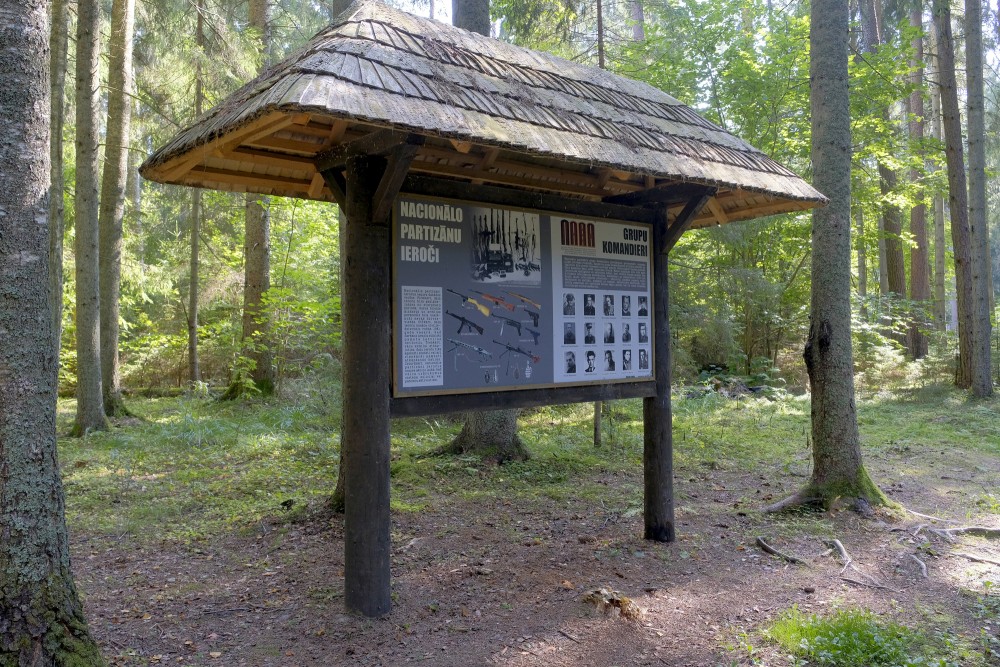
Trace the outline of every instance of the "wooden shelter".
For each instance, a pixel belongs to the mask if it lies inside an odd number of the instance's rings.
[[[658,89],[607,72],[518,47],[396,10],[372,0],[359,0],[297,52],[261,74],[154,153],[141,168],[142,175],[154,181],[214,189],[307,198],[338,203],[346,214],[344,258],[344,415],[342,439],[346,497],[345,536],[345,601],[348,609],[373,617],[389,612],[389,416],[633,397],[644,397],[645,439],[645,537],[669,542],[674,538],[670,398],[670,364],[666,254],[686,229],[811,208],[826,199],[795,174]],[[393,397],[390,385],[390,211],[400,191],[652,224],[653,236],[653,296],[654,381],[451,396]]]

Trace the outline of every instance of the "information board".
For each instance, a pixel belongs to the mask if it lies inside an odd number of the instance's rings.
[[[393,392],[395,396],[447,394],[643,380],[652,380],[652,332],[651,227],[647,224],[580,218],[553,213],[402,195],[395,203],[393,215]]]

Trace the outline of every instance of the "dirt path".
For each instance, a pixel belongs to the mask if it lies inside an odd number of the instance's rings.
[[[759,630],[791,605],[816,613],[836,607],[865,607],[913,626],[946,628],[960,637],[976,637],[982,628],[1000,635],[1000,621],[974,617],[975,595],[985,580],[1000,581],[1000,566],[974,563],[952,553],[962,551],[1000,560],[1000,542],[966,537],[960,547],[916,528],[931,521],[914,515],[895,525],[861,519],[851,512],[771,518],[755,513],[767,500],[792,491],[803,479],[794,468],[761,477],[730,471],[678,470],[678,542],[667,546],[641,540],[641,517],[610,513],[579,502],[537,501],[531,504],[496,501],[484,507],[441,496],[428,510],[393,517],[393,612],[377,622],[347,616],[342,612],[342,533],[340,519],[314,516],[300,523],[262,523],[251,537],[226,536],[193,545],[138,546],[135,541],[76,537],[74,563],[92,627],[113,664],[303,666],[423,664],[462,667],[494,665],[507,667],[649,665],[691,666],[791,664],[774,647],[760,645]],[[1000,527],[1000,516],[971,507],[971,498],[998,484],[998,461],[956,450],[899,450],[868,463],[877,478],[896,480],[888,491],[907,507],[965,524],[972,522]],[[601,587],[614,589],[633,599],[644,612],[635,623],[581,601],[586,591]],[[777,547],[808,562],[799,567],[763,553],[754,542],[763,534]],[[836,556],[825,554],[824,539],[840,539],[858,568],[845,570]],[[641,470],[634,475],[611,483],[641,489]],[[928,566],[925,579],[914,554]]]

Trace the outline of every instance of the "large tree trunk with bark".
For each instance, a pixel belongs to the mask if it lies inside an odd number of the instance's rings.
[[[528,458],[528,453],[517,434],[517,410],[500,410],[489,412],[470,412],[465,415],[465,423],[461,432],[443,451],[460,453],[467,452],[498,460],[522,460]],[[490,35],[489,6],[488,0],[453,0],[453,24],[458,27],[485,35]]]
[[[101,192],[99,216],[100,250],[99,254],[100,286],[101,364],[104,408],[109,417],[126,416],[128,412],[122,398],[119,337],[122,238],[130,139],[131,99],[133,83],[132,48],[134,25],[134,0],[114,0],[112,6],[108,85],[108,116],[105,147],[105,158]]]
[[[57,361],[49,293],[49,231],[47,221],[49,197],[49,130],[48,25],[45,1],[31,0],[0,5],[0,116],[5,122],[0,148],[0,298],[0,450],[0,665],[22,666],[83,665],[96,667],[105,664],[90,636],[72,578],[62,490],[56,448],[56,387]]]
[[[815,175],[815,186],[830,198],[830,205],[814,210],[812,229],[812,274],[810,330],[804,353],[811,389],[813,469],[810,483],[795,495],[768,508],[778,510],[802,504],[830,506],[843,497],[859,506],[888,503],[887,499],[869,478],[862,461],[854,395],[850,294],[851,242],[851,143],[848,89],[848,0],[818,0],[813,3],[810,34],[811,62],[812,161]]]
[[[64,179],[63,140],[69,21],[66,0],[52,0],[50,7],[51,20],[50,41],[50,97],[51,113],[50,167],[51,177],[48,219],[49,223],[49,283],[54,352],[57,364],[60,358],[63,308]]]
[[[909,353],[912,359],[923,359],[928,354],[928,341],[925,332],[927,326],[926,315],[930,306],[929,243],[926,217],[926,205],[922,202],[923,190],[919,185],[922,175],[922,170],[914,169],[910,173],[911,182],[918,185],[918,191],[921,201],[910,211],[910,232],[914,241],[910,251],[910,299],[916,306],[916,311],[912,313],[907,340]],[[920,31],[912,40],[913,53],[911,83],[914,87],[908,103],[910,113],[909,132],[910,141],[918,146],[917,154],[923,156],[923,150],[919,145],[924,135],[924,104],[923,89],[924,63],[922,11],[919,7],[910,12],[910,26]]]
[[[198,347],[200,270],[200,234],[202,215],[202,191],[196,188],[192,192],[190,216],[190,247],[188,309],[187,313],[188,351],[188,382],[193,387],[201,381],[199,353]],[[196,31],[197,61],[195,71],[195,116],[201,117],[204,102],[202,60],[205,54],[204,11],[203,0],[195,0],[196,12]]]
[[[949,203],[953,252],[955,265],[959,344],[959,356],[955,373],[955,385],[964,388],[971,388],[973,379],[975,325],[973,315],[973,280],[971,234],[968,218],[968,200],[963,143],[956,80],[950,6],[948,0],[934,0],[933,7],[937,38],[940,90],[949,188]]]
[[[247,368],[240,368],[235,379],[223,395],[222,399],[231,399],[241,395],[248,386],[247,380],[259,392],[266,395],[274,392],[274,372],[271,347],[271,317],[264,304],[264,295],[271,287],[271,227],[270,198],[263,195],[248,193],[246,197],[243,245],[243,344],[242,357],[248,361]],[[249,7],[250,26],[258,31],[264,56],[264,67],[268,64],[267,54],[270,49],[270,31],[268,23],[268,0],[250,0]]]
[[[108,429],[108,424],[103,404],[100,345],[100,304],[98,203],[98,146],[97,105],[99,45],[99,3],[95,0],[78,0],[76,53],[76,157],[75,242],[77,376],[77,410],[73,433],[81,436],[90,431]]]
[[[947,325],[946,266],[944,198],[939,194],[935,194],[933,200],[934,226],[934,258],[933,283],[934,303],[933,307],[935,329],[942,332],[946,330]],[[940,88],[936,85],[930,86],[933,123],[933,136],[939,143],[943,143]],[[934,52],[935,71],[932,75],[932,80],[937,80],[940,67],[937,63],[936,30],[933,22],[930,23],[931,39]]]
[[[969,153],[969,221],[972,244],[972,306],[974,327],[971,392],[974,397],[983,398],[993,395],[991,371],[991,320],[992,292],[988,222],[986,211],[985,128],[985,111],[983,73],[982,0],[966,0],[965,6],[967,93],[967,114]]]
[[[264,305],[263,297],[270,287],[270,235],[269,197],[247,193],[245,207],[244,287],[243,315],[242,320],[243,357],[249,361],[249,380],[260,393],[269,394],[273,392],[275,383],[270,336],[270,315]],[[249,4],[249,24],[259,31],[264,53],[269,51],[269,37],[267,0],[251,0]],[[246,386],[246,377],[237,377],[224,397],[231,398],[239,395]]]

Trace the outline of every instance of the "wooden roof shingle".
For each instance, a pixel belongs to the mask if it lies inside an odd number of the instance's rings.
[[[313,158],[337,144],[378,129],[393,128],[429,137],[412,166],[411,171],[598,199],[676,184],[704,184],[720,189],[711,208],[696,221],[696,226],[809,208],[826,199],[793,172],[658,89],[608,72],[526,49],[393,9],[373,0],[359,0],[297,52],[263,72],[156,151],[140,168],[144,177],[162,182],[332,200],[332,194],[318,182]],[[246,167],[254,162],[286,167],[272,183]]]

